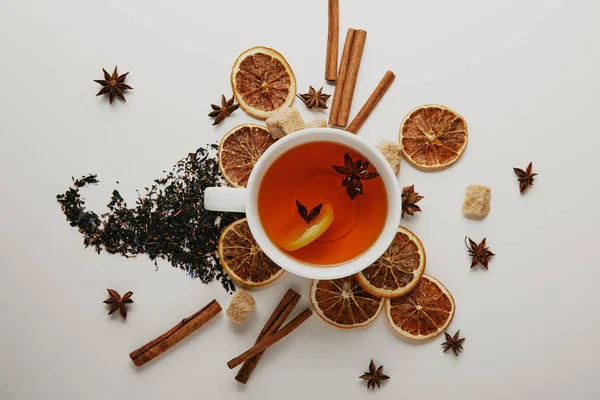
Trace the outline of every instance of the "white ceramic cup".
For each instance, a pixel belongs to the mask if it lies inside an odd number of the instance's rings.
[[[313,279],[336,279],[357,273],[376,261],[385,251],[391,243],[397,231],[401,214],[401,194],[397,179],[390,165],[375,147],[356,135],[340,130],[328,128],[310,128],[287,136],[274,143],[259,159],[252,170],[246,189],[242,188],[214,187],[205,189],[204,208],[212,211],[245,212],[249,227],[257,243],[267,256],[283,269],[300,276]],[[310,142],[335,142],[350,148],[363,155],[371,162],[382,178],[387,192],[387,216],[384,228],[375,242],[362,254],[348,261],[330,266],[322,266],[303,262],[292,257],[272,242],[265,232],[260,221],[258,211],[258,194],[262,178],[275,160],[290,149]]]

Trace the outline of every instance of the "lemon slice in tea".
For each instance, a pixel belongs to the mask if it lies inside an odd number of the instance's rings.
[[[334,219],[333,207],[329,204],[324,204],[318,216],[308,224],[304,222],[301,218],[294,218],[280,230],[277,236],[277,244],[287,251],[294,251],[306,246],[316,240],[330,227]]]

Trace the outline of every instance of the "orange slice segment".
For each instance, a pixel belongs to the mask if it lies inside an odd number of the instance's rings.
[[[296,80],[293,72],[285,58],[278,52],[267,47],[257,46],[243,52],[237,59],[232,69],[231,80],[234,96],[244,111],[256,118],[265,120],[275,111],[284,106],[289,106],[293,101],[296,94]]]
[[[450,165],[457,161],[465,150],[468,140],[467,124],[464,118],[454,111],[446,107],[438,105],[422,105],[412,110],[403,120],[400,130],[400,141],[405,158],[417,167],[427,170],[441,169]]]
[[[229,184],[235,187],[245,187],[248,181],[251,172],[254,166],[262,154],[275,142],[269,133],[266,127],[250,124],[244,124],[234,128],[223,137],[220,143],[218,152],[219,166],[221,173]]]
[[[359,283],[369,292],[377,296],[388,298],[401,296],[413,289],[416,286],[424,271],[426,263],[426,255],[422,243],[416,235],[404,227],[399,227],[397,232],[391,244],[382,256],[376,261],[368,267],[356,275]]]
[[[388,320],[395,331],[404,337],[416,340],[425,340],[433,338],[444,332],[454,316],[455,308],[454,299],[448,290],[436,279],[431,276],[424,274],[415,288],[409,293],[401,297],[386,299],[386,312]]]
[[[338,328],[345,329],[350,329],[364,327],[368,325],[374,321],[383,309],[384,299],[374,296],[363,289],[358,283],[354,276],[344,278],[331,280],[314,280],[311,287],[311,301],[318,315],[327,323]]]
[[[282,275],[284,271],[265,255],[255,241],[250,231],[246,217],[232,223],[225,228],[221,234],[218,245],[218,252],[220,263],[224,269],[234,281],[240,284],[251,287],[262,286],[274,281]]]
[[[286,251],[294,251],[306,246],[319,238],[330,227],[334,219],[333,207],[329,204],[324,204],[318,216],[307,225],[299,216],[295,217],[278,232],[277,239],[279,245]]]

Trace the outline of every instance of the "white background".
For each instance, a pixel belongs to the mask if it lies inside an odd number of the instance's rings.
[[[230,96],[229,73],[237,54],[250,47],[263,44],[282,51],[295,71],[300,92],[323,85],[327,25],[326,0],[287,2],[275,0],[231,1],[149,1],[4,0],[0,5],[0,178],[0,399],[326,399],[359,399],[371,394],[358,378],[373,357],[392,378],[375,396],[392,399],[597,399],[600,348],[598,235],[600,185],[597,177],[599,140],[598,123],[600,3],[593,1],[473,1],[341,1],[340,54],[347,27],[367,29],[368,36],[351,115],[355,114],[388,68],[398,77],[359,134],[369,140],[396,139],[403,115],[421,103],[440,103],[455,109],[469,121],[469,144],[461,161],[443,172],[421,173],[404,162],[399,177],[401,186],[413,184],[424,197],[421,214],[403,222],[422,238],[427,252],[427,272],[439,278],[454,294],[457,310],[449,332],[459,329],[466,339],[461,357],[442,353],[442,337],[423,344],[410,343],[394,334],[383,317],[364,330],[347,332],[334,329],[315,316],[284,341],[268,351],[246,387],[235,382],[225,362],[250,347],[268,315],[289,286],[303,294],[299,308],[308,304],[309,281],[286,274],[270,287],[254,292],[257,308],[243,326],[235,326],[223,314],[145,368],[135,369],[127,354],[215,298],[226,308],[231,298],[217,282],[207,286],[162,261],[158,272],[147,258],[127,259],[84,250],[80,234],[66,223],[54,196],[71,185],[71,177],[96,172],[102,184],[84,191],[91,208],[101,212],[115,186],[132,204],[137,192],[190,151],[217,140],[233,126],[253,120],[241,110],[215,128],[206,114],[223,93]],[[492,186],[492,212],[482,221],[467,220],[460,211],[465,186],[474,183]],[[96,96],[102,67],[111,70],[117,64],[122,72],[130,71],[127,104]],[[463,242],[465,234],[478,241],[485,236],[496,255],[488,270],[472,269]],[[127,321],[106,316],[106,288],[135,292]],[[524,167],[532,160],[539,176],[527,194],[521,196],[512,166]],[[295,101],[306,120],[320,116]]]

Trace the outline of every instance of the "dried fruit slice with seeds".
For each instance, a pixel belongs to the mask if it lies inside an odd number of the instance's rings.
[[[424,273],[422,278],[413,290],[404,296],[390,299],[386,299],[386,312],[388,320],[395,331],[404,337],[416,340],[425,340],[433,338],[444,332],[454,315],[455,309],[454,299],[448,290],[438,280]]]
[[[392,242],[386,251],[378,260],[362,271],[356,274],[359,283],[369,292],[377,296],[388,298],[401,296],[413,289],[417,284],[424,271],[426,263],[426,255],[422,244],[418,237],[404,227],[399,227],[397,232]]]
[[[266,256],[255,241],[250,231],[246,217],[232,223],[225,228],[220,237],[218,245],[218,252],[220,263],[224,269],[234,281],[240,284],[251,287],[262,286],[274,281],[282,275],[284,271]]]
[[[244,124],[234,128],[223,137],[220,143],[218,153],[219,167],[222,174],[229,184],[235,187],[245,187],[248,181],[251,172],[254,166],[262,154],[275,142],[269,133],[266,127],[250,124]]]
[[[284,106],[289,106],[293,101],[296,94],[296,82],[294,74],[286,60],[280,53],[267,47],[257,46],[243,52],[237,59],[232,69],[231,82],[234,94],[242,109],[252,116],[264,120],[268,118],[273,112]]]
[[[338,328],[345,329],[350,329],[364,327],[373,322],[382,311],[384,300],[365,291],[358,283],[354,276],[331,280],[314,280],[311,287],[311,301],[318,315],[326,322]]]
[[[402,151],[406,159],[417,167],[427,170],[441,169],[450,165],[457,161],[465,150],[468,140],[467,124],[464,118],[454,111],[446,107],[438,105],[422,105],[412,110],[403,120],[400,130],[400,142],[402,146]]]

